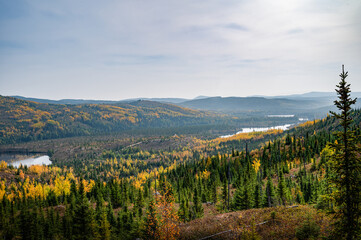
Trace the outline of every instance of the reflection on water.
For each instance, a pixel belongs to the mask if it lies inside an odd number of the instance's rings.
[[[50,160],[49,156],[45,155],[40,156],[38,155],[31,155],[13,154],[0,154],[0,161],[4,161],[11,165],[15,167],[19,167],[21,163],[24,166],[41,165],[48,165],[52,164],[51,160]]]

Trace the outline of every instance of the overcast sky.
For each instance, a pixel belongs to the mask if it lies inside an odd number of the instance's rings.
[[[216,96],[279,95],[317,91],[333,91],[338,81],[342,63],[349,72],[349,80],[352,91],[361,91],[361,0],[355,0],[200,0],[96,0],[0,0],[0,95],[20,95],[30,97],[57,99],[68,98],[99,99],[110,99],[115,100],[138,97],[177,97],[192,98],[199,95]]]

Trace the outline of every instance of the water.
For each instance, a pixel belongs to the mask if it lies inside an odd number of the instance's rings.
[[[272,118],[292,118],[296,116],[294,115],[267,115],[267,117]]]
[[[294,124],[287,124],[283,125],[270,127],[264,127],[248,128],[244,128],[240,131],[236,132],[238,133],[228,135],[220,136],[220,138],[226,138],[231,137],[238,134],[243,133],[258,132],[262,132],[275,129],[280,130],[287,130]]]
[[[49,156],[45,155],[33,155],[15,154],[0,154],[0,161],[4,161],[11,165],[15,167],[19,167],[21,163],[24,166],[41,165],[48,165],[52,164],[52,163]]]

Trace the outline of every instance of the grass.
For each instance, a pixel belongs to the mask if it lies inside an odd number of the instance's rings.
[[[330,231],[331,216],[326,215],[326,213],[318,210],[308,205],[298,205],[300,206],[291,208],[281,207],[254,209],[220,214],[212,216],[210,215],[201,219],[197,219],[187,223],[180,225],[181,231],[181,239],[200,239],[227,230],[233,230],[231,231],[208,239],[248,239],[244,236],[250,236],[253,228],[253,234],[261,239],[273,240],[284,239],[297,239],[295,234],[297,228],[301,226],[304,221],[309,217],[320,227],[320,238],[328,235]],[[270,213],[276,212],[273,220]],[[256,224],[268,221],[261,225],[255,226]],[[243,238],[240,237],[241,234]]]

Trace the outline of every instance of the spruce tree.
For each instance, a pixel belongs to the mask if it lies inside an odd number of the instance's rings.
[[[288,190],[285,181],[282,171],[281,170],[280,175],[278,181],[278,188],[277,188],[279,199],[280,197],[280,202],[285,206],[287,204],[288,194]]]
[[[199,194],[197,187],[195,187],[195,190],[193,198],[193,207],[194,217],[197,218],[203,217],[204,211]]]
[[[77,202],[73,219],[73,235],[74,239],[94,239],[96,236],[96,224],[94,215],[93,210],[90,206],[90,205],[89,201],[85,195],[84,191],[80,190],[80,198]]]
[[[238,187],[235,192],[235,194],[233,198],[233,210],[241,210],[242,208],[243,202],[242,204],[243,199],[242,195],[243,191],[241,188],[242,187]]]
[[[274,188],[270,177],[268,177],[268,181],[267,182],[265,191],[264,200],[263,206],[266,207],[270,207],[275,206],[275,197]]]
[[[214,205],[216,205],[218,200],[217,191],[217,184],[216,180],[214,180],[212,186],[212,200]]]
[[[110,240],[111,238],[111,229],[110,231],[111,226],[109,222],[107,217],[106,208],[103,206],[102,205],[100,212],[99,220],[98,225],[98,231],[100,239],[105,240]]]
[[[179,210],[178,211],[178,215],[180,219],[184,222],[188,221],[189,217],[189,213],[188,204],[185,202],[187,201],[188,203],[188,199],[186,200],[185,201],[184,197],[181,197],[180,206]]]
[[[222,191],[222,199],[223,209],[225,210],[227,207],[228,191],[228,182],[227,180],[223,182]]]
[[[261,185],[259,183],[255,185],[254,192],[254,208],[259,208],[261,207],[262,199],[261,200],[262,195],[261,191],[262,189]]]
[[[330,168],[335,174],[330,176],[336,176],[329,178],[336,188],[337,189],[333,193],[335,200],[337,221],[335,225],[335,230],[334,232],[336,236],[350,240],[354,239],[358,239],[360,232],[360,225],[359,221],[361,216],[361,210],[360,206],[361,200],[361,170],[360,149],[357,145],[355,131],[351,130],[352,120],[352,112],[351,105],[356,104],[356,99],[352,99],[350,96],[351,91],[350,86],[346,81],[348,74],[342,66],[342,72],[340,75],[341,80],[337,86],[336,91],[338,95],[338,100],[333,101],[340,112],[330,112],[338,120],[342,130],[336,133],[337,141],[331,145],[335,152],[331,161],[330,162]]]
[[[245,184],[244,188],[243,189],[241,205],[241,209],[245,209],[244,210],[252,208],[253,204],[252,193],[248,184]]]

